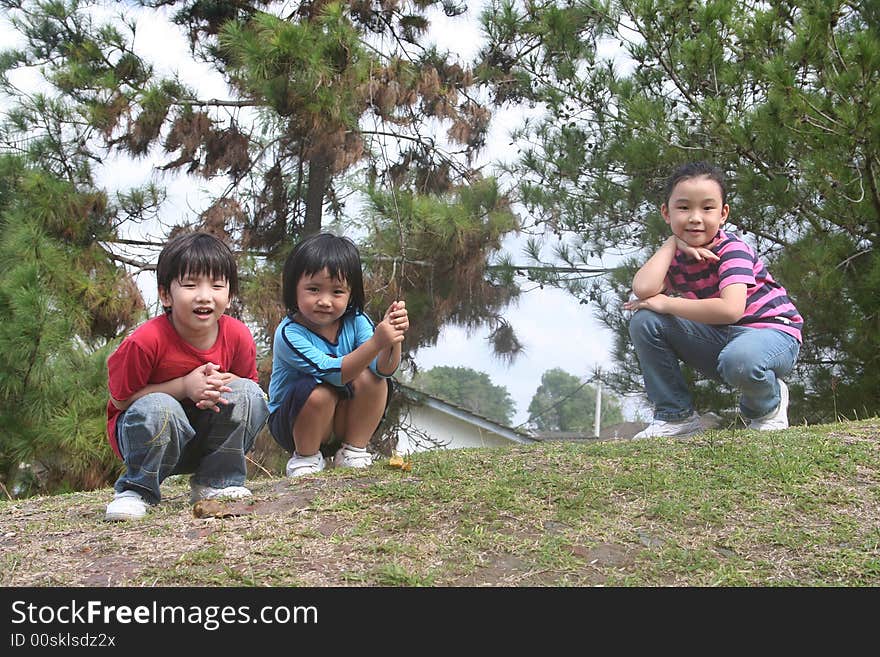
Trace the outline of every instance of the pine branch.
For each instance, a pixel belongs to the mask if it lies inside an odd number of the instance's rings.
[[[156,269],[156,265],[149,263],[128,258],[108,251],[108,257],[114,260],[134,267],[140,271],[152,271]]]
[[[203,100],[196,99],[192,100],[178,100],[173,102],[174,105],[189,107],[194,106],[236,107],[262,107],[263,103],[255,99],[235,100],[225,100],[217,99]]]

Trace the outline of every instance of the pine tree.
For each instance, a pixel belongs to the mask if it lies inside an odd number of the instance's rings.
[[[880,256],[876,247],[880,233],[880,104],[880,16],[876,3],[791,1],[773,2],[619,0],[604,2],[494,2],[483,18],[490,39],[477,72],[501,102],[526,102],[545,109],[543,116],[531,117],[520,131],[521,154],[509,168],[520,183],[517,196],[551,240],[558,239],[557,264],[582,268],[611,255],[624,264],[612,276],[586,279],[550,272],[543,281],[566,287],[585,303],[596,302],[599,317],[619,333],[615,353],[619,366],[617,382],[623,391],[640,385],[637,363],[625,333],[626,320],[619,307],[627,297],[632,274],[668,233],[659,213],[664,178],[678,163],[701,159],[714,161],[730,175],[730,222],[759,251],[805,316],[806,326],[790,415],[816,421],[880,412]],[[705,381],[699,389],[707,395],[718,395],[717,386]]]
[[[468,186],[493,187],[499,207],[508,204],[495,186],[472,168],[476,154],[484,145],[491,118],[489,106],[480,102],[473,73],[450,53],[422,45],[432,11],[440,8],[451,17],[462,13],[466,7],[440,0],[413,3],[345,2],[283,3],[156,0],[142,4],[168,12],[188,35],[194,58],[207,63],[226,78],[230,92],[227,98],[203,98],[180,79],[159,76],[147,59],[132,48],[137,16],[129,11],[122,22],[101,22],[86,3],[73,0],[49,4],[2,0],[28,46],[4,54],[0,70],[11,71],[21,66],[42,67],[57,94],[17,98],[21,107],[6,140],[43,131],[78,154],[77,166],[99,166],[103,157],[124,155],[157,159],[161,170],[188,173],[205,179],[228,178],[229,186],[199,213],[197,224],[222,236],[242,253],[243,294],[235,312],[251,314],[263,339],[273,332],[280,312],[277,277],[287,252],[299,238],[324,228],[328,210],[337,230],[354,234],[354,216],[345,199],[366,189],[381,190],[395,202],[383,205],[382,231],[398,230],[396,244],[407,243],[406,222],[396,207],[411,195],[439,205],[468,194]],[[484,246],[482,253],[473,252],[470,283],[486,277],[484,265],[499,237],[472,238],[485,230],[477,216],[469,223],[458,220],[455,240]],[[493,307],[485,317],[510,346],[516,339]],[[422,315],[411,313],[411,324],[434,323],[439,300]],[[443,269],[442,254],[426,251],[418,255],[422,262],[439,257],[435,272]],[[40,162],[49,168],[67,160],[53,151]],[[410,250],[393,254],[405,270]],[[407,279],[397,279],[399,293],[420,292],[406,288]],[[7,94],[16,95],[15,85],[6,84]],[[515,221],[506,220],[507,231],[515,229]],[[423,334],[436,335],[429,325]]]
[[[99,487],[118,472],[119,464],[106,439],[106,360],[116,335],[142,317],[143,301],[131,279],[95,242],[113,237],[112,216],[103,193],[82,191],[44,171],[27,165],[21,158],[0,155],[0,401],[0,481],[8,495]]]

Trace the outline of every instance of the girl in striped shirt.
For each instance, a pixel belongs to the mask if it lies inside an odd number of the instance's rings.
[[[729,216],[723,172],[704,161],[681,165],[668,180],[660,212],[673,233],[633,278],[633,299],[624,304],[624,309],[634,311],[628,328],[641,366],[647,394],[654,407],[654,421],[634,438],[690,435],[703,430],[678,363],[683,361],[711,378],[720,380],[741,391],[740,409],[750,428],[760,430],[788,428],[788,390],[783,378],[791,373],[799,352],[803,320],[784,289],[775,281],[753,249],[738,237],[721,229]]]

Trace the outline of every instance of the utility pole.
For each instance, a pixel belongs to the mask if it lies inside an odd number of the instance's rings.
[[[594,437],[598,438],[600,434],[601,420],[601,403],[602,391],[601,368],[598,368],[595,379],[596,381],[596,399],[594,421]]]

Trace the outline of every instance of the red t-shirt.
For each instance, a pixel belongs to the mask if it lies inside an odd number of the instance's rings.
[[[168,314],[149,320],[138,327],[126,338],[108,359],[108,386],[111,397],[118,400],[125,400],[149,384],[162,383],[188,374],[196,368],[209,362],[216,364],[221,371],[258,381],[256,362],[256,347],[251,333],[244,323],[227,315],[222,315],[218,321],[218,336],[213,346],[207,350],[199,350],[183,340],[173,327]],[[111,448],[121,457],[116,434],[116,423],[121,411],[108,400],[107,411],[108,419],[107,430]],[[182,403],[191,405],[193,401],[186,399]]]

